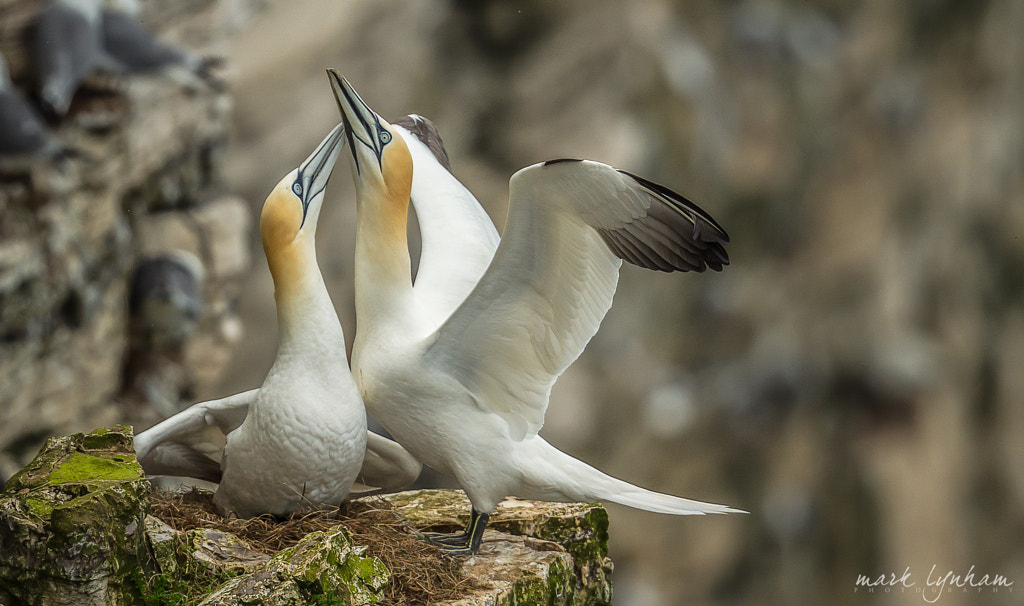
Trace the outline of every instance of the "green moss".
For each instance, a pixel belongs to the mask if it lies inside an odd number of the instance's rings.
[[[531,573],[524,573],[514,585],[504,601],[504,606],[510,606],[523,604],[540,606],[541,605],[553,606],[561,602],[553,602],[552,597],[548,594],[546,582],[538,575]],[[499,600],[499,604],[503,603]]]
[[[118,451],[129,452],[133,452],[133,431],[131,427],[122,425],[117,425],[107,428],[100,428],[91,432],[83,437],[82,444],[83,448],[89,450]]]
[[[271,560],[271,566],[277,566],[298,583],[300,588],[311,596],[342,596],[351,604],[365,604],[378,602],[381,591],[388,581],[389,573],[383,563],[373,557],[363,557],[366,548],[355,546],[346,530],[340,526],[331,530],[311,533],[295,546],[281,551]]]
[[[72,452],[68,457],[58,464],[51,474],[48,480],[48,484],[63,484],[75,482],[93,482],[99,480],[131,480],[140,477],[141,469],[137,463],[123,457],[109,457],[97,456],[81,452]]]
[[[579,601],[577,594],[577,582],[572,565],[563,558],[557,558],[551,561],[545,578],[531,572],[525,572],[513,586],[508,594],[497,602],[503,606],[512,606],[522,604],[552,606],[589,606],[600,602]]]
[[[366,604],[379,602],[380,594],[389,582],[390,572],[382,562],[374,557],[366,557],[350,554],[336,572],[334,581],[346,590],[342,593],[347,594],[347,604]],[[332,595],[336,593],[334,589],[328,589],[324,595]]]
[[[47,483],[50,475],[55,467],[65,458],[66,454],[79,448],[84,438],[84,434],[75,434],[68,436],[58,436],[49,438],[34,459],[25,467],[10,478],[4,486],[4,492],[13,492],[37,487]]]
[[[215,571],[191,558],[179,558],[174,572],[145,575],[139,569],[133,573],[133,580],[145,606],[194,606],[219,587],[235,576],[229,571]]]
[[[24,504],[30,515],[31,515],[41,520],[45,519],[52,513],[53,509],[52,503],[43,499],[29,497],[24,499]]]
[[[572,566],[568,566],[563,560],[558,559],[550,566],[547,581],[547,593],[552,603],[559,604],[573,604],[577,585],[577,581],[575,572]]]
[[[104,591],[112,603],[135,603],[139,596],[131,579],[146,558],[141,532],[150,488],[131,452],[113,436],[130,437],[130,429],[116,428],[92,434],[109,446],[108,450],[83,450],[87,436],[81,434],[51,438],[33,461],[8,482],[6,497],[0,500],[0,523],[9,531],[10,547],[0,554],[0,594],[8,594],[15,603],[47,603],[70,591],[85,594]]]
[[[221,606],[249,604],[308,604],[358,606],[378,602],[390,576],[384,564],[375,558],[364,556],[365,548],[354,545],[347,531],[339,526],[330,530],[310,533],[295,546],[281,550],[263,567],[229,581],[209,596],[209,603]]]

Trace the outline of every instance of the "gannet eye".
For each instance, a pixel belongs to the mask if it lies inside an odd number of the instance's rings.
[[[295,182],[292,187],[292,190],[295,195],[301,197],[303,192],[303,188],[301,183],[297,182]]]
[[[384,145],[388,144],[391,141],[392,137],[391,133],[385,130],[381,130],[379,133],[379,141]]]

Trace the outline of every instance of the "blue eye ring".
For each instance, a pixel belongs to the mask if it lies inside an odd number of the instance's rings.
[[[302,196],[303,190],[302,184],[298,182],[295,182],[292,187],[292,190],[294,194],[300,197]]]
[[[379,141],[384,145],[388,144],[392,139],[391,133],[386,130],[381,130],[379,133]]]

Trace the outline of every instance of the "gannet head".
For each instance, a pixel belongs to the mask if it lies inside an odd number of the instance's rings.
[[[286,175],[275,187],[267,197],[260,218],[261,235],[265,252],[276,279],[279,269],[275,260],[287,256],[286,252],[301,244],[313,245],[316,226],[324,195],[324,191],[344,142],[344,127],[339,123],[300,166]]]
[[[366,105],[348,82],[335,70],[329,69],[328,74],[341,115],[350,148],[353,173],[361,199],[368,199],[372,196],[382,196],[395,204],[395,208],[406,213],[412,184],[412,158],[404,140],[391,125]]]

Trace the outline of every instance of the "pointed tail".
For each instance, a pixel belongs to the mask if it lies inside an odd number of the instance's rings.
[[[648,490],[610,476],[562,452],[539,437],[525,439],[521,467],[525,491],[523,497],[543,500],[588,502],[607,501],[652,512],[676,515],[698,515],[748,512],[726,506],[687,499]]]

